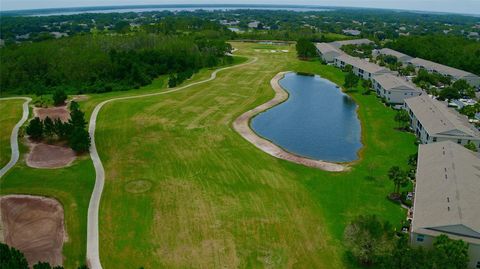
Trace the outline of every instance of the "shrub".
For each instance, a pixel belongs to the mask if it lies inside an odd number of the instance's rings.
[[[64,90],[62,89],[57,89],[53,94],[52,98],[55,106],[63,105],[65,102],[67,98],[67,96]]]
[[[26,129],[26,133],[33,139],[35,140],[39,140],[43,138],[44,133],[44,129],[43,122],[37,117],[36,117],[30,121],[29,124]]]

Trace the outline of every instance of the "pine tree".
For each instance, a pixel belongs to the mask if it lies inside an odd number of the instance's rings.
[[[44,133],[44,129],[42,121],[37,117],[36,117],[30,121],[29,124],[26,129],[26,132],[30,137],[31,138],[35,140],[39,140],[43,138]]]
[[[44,131],[44,133],[45,137],[50,138],[55,134],[55,127],[54,123],[51,118],[47,116],[43,121]]]
[[[84,128],[76,127],[75,127],[69,137],[68,141],[69,145],[75,152],[80,153],[87,152],[89,149],[91,141],[90,138],[89,134]]]

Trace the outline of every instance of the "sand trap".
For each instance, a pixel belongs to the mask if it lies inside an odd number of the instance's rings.
[[[42,120],[44,120],[47,116],[54,120],[58,118],[63,122],[67,122],[70,117],[69,112],[69,111],[66,106],[61,106],[57,107],[41,108],[35,107],[33,111],[34,112],[34,116],[38,117]]]
[[[0,205],[3,228],[4,239],[7,244],[18,249],[23,252],[30,266],[40,261],[47,261],[53,266],[62,265],[63,261],[62,250],[64,239],[66,238],[64,228],[64,212],[60,203],[54,199],[36,196],[18,195],[8,195],[0,198]]]
[[[42,143],[30,143],[30,152],[27,156],[26,162],[28,166],[35,168],[59,168],[67,166],[71,164],[76,158],[76,154],[72,149],[65,146],[53,145]]]

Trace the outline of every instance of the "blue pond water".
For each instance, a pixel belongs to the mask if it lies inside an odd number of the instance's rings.
[[[291,94],[288,100],[254,117],[251,122],[251,127],[257,134],[270,140],[279,146],[292,153],[313,159],[337,162],[346,162],[358,159],[357,153],[362,146],[361,141],[361,126],[356,113],[357,105],[349,96],[345,94],[333,83],[318,76],[305,76],[289,73],[280,81],[280,85]]]

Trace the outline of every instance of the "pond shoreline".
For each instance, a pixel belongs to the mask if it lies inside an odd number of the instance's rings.
[[[245,139],[264,152],[274,157],[295,163],[310,167],[332,172],[340,172],[349,170],[349,165],[312,159],[300,156],[287,151],[268,140],[256,134],[251,127],[250,124],[251,119],[258,114],[286,101],[289,96],[288,92],[282,88],[279,82],[289,71],[285,71],[279,73],[272,78],[270,82],[271,86],[275,93],[274,98],[240,115],[233,123],[234,130],[240,134]]]

